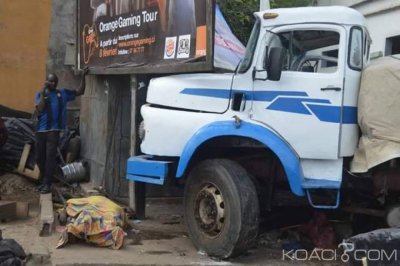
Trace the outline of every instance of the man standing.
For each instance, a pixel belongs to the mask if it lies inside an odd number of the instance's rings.
[[[43,89],[36,94],[35,103],[38,114],[38,122],[36,136],[36,161],[40,170],[42,179],[42,183],[38,188],[39,192],[43,194],[51,192],[51,186],[57,162],[56,161],[57,150],[60,134],[60,132],[66,128],[67,112],[67,102],[75,100],[76,96],[84,94],[86,85],[85,81],[85,77],[89,70],[85,69],[82,73],[81,83],[78,90],[69,90],[64,88],[57,90],[58,78],[55,74],[49,74],[45,82]]]

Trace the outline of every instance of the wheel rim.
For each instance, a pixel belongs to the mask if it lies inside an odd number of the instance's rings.
[[[204,186],[197,195],[195,203],[195,219],[199,227],[205,235],[212,238],[217,237],[221,232],[223,228],[225,219],[225,211],[224,200],[222,195],[219,189],[213,184],[209,184],[204,185]]]

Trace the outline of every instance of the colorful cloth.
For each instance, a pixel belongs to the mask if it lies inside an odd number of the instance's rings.
[[[71,233],[76,238],[84,240],[88,243],[103,247],[110,247],[114,249],[120,249],[123,244],[124,238],[126,234],[123,230],[125,226],[125,220],[126,216],[123,208],[106,198],[101,196],[93,196],[87,198],[71,199],[67,201],[66,211],[68,216],[73,217],[72,222],[68,223],[60,238],[57,248],[65,246],[68,242],[68,238]]]

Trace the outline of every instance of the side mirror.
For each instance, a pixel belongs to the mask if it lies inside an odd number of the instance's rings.
[[[279,47],[273,47],[274,48],[271,48],[268,57],[267,55],[265,60],[267,61],[263,64],[265,64],[268,75],[268,80],[275,81],[279,81],[281,78],[282,69],[283,63],[283,59],[284,55],[283,52],[283,48]]]

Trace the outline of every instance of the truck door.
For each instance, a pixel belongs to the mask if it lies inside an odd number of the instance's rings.
[[[260,47],[255,68],[257,70],[262,69],[266,51],[274,47],[282,47],[284,51],[284,58],[283,69],[280,81],[270,81],[259,77],[257,73],[253,86],[252,119],[265,124],[277,131],[295,150],[300,158],[315,159],[338,159],[341,123],[346,123],[348,114],[342,109],[345,70],[346,32],[342,26],[325,24],[321,25],[302,24],[279,27],[265,32],[265,36],[260,38],[264,44]]]

